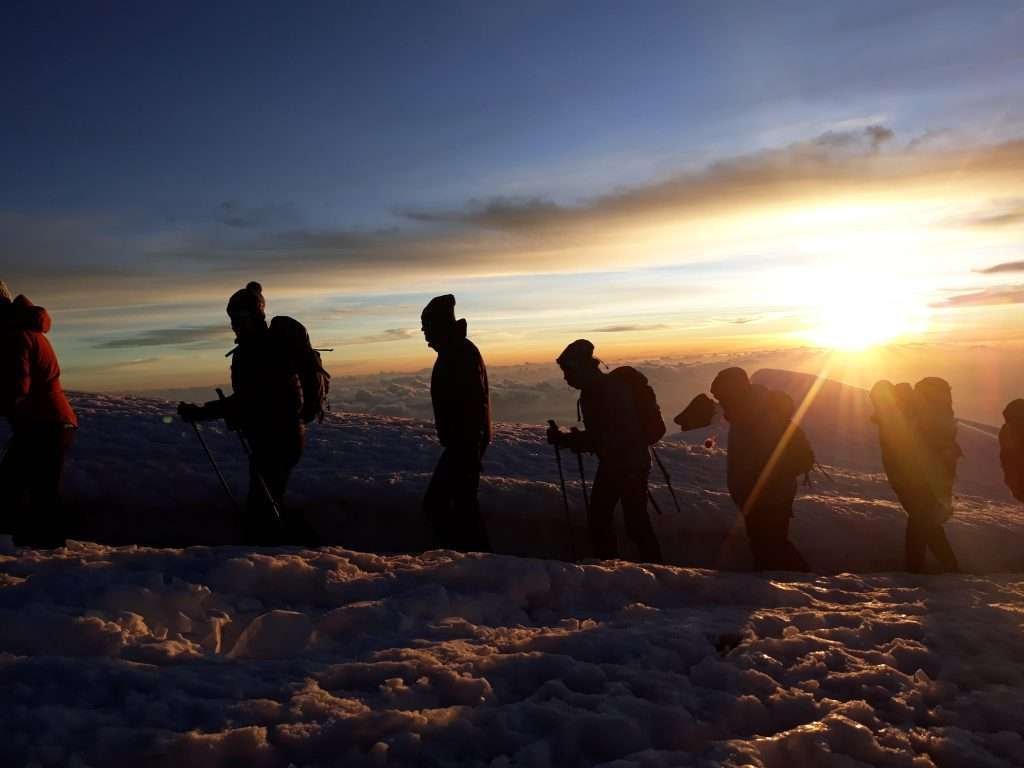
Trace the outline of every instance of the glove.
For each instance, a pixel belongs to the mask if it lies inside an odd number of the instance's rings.
[[[552,424],[549,427],[546,434],[548,443],[559,447],[563,445],[566,435],[556,426]]]
[[[180,402],[177,410],[180,417],[187,423],[192,423],[203,420],[205,413],[205,407],[190,403]]]

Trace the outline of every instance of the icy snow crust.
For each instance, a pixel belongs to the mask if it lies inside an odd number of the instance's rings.
[[[1021,576],[764,576],[613,562],[585,565],[494,555],[463,555],[442,551],[386,557],[334,548],[256,552],[234,547],[164,549],[77,544],[55,553],[0,557],[0,687],[0,765],[357,766],[361,765],[616,766],[996,766],[1024,764],[1024,670],[1020,662],[1024,585]]]

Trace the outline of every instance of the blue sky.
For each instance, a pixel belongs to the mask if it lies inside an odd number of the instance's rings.
[[[859,199],[931,180],[916,212],[933,224],[1019,205],[1011,186],[1015,166],[984,159],[1024,136],[1024,7],[1019,2],[925,3],[191,3],[170,4],[9,3],[0,32],[0,169],[0,276],[63,314],[56,329],[69,375],[87,385],[188,380],[181,363],[208,347],[194,375],[203,377],[222,363],[212,349],[217,336],[151,332],[203,329],[223,322],[223,297],[250,279],[262,279],[270,296],[345,350],[332,359],[336,366],[415,366],[430,360],[414,333],[418,304],[431,294],[459,289],[460,305],[484,315],[483,327],[507,359],[538,354],[559,335],[607,327],[644,327],[660,349],[707,335],[708,318],[721,318],[721,343],[733,343],[737,319],[783,317],[801,309],[721,285],[720,274],[767,275],[801,260],[843,262],[845,255],[806,228],[774,234],[677,231],[676,221],[711,216],[734,222],[751,213],[740,172],[757,165],[752,201],[807,199],[806,158],[812,156],[818,189],[855,186]],[[961,264],[942,260],[948,290],[985,290],[973,270],[1017,258],[1019,228],[972,239]],[[538,307],[522,307],[523,295],[551,305],[572,297],[575,317],[531,326]],[[708,296],[707,302],[650,300],[665,287]],[[948,204],[934,194],[936,178],[951,187]],[[641,331],[623,331],[632,347],[641,344]],[[629,303],[619,300],[622,285],[635,288]]]

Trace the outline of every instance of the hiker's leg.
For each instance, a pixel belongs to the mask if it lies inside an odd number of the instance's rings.
[[[75,430],[59,425],[47,425],[36,429],[30,465],[29,488],[32,541],[26,542],[31,546],[48,547],[61,547],[66,543],[67,524],[61,503],[60,487],[65,458],[73,443]]]
[[[621,493],[620,483],[606,468],[599,464],[592,488],[590,499],[589,525],[593,556],[598,559],[614,559],[617,555],[617,547],[614,514],[615,507],[619,500]]]
[[[481,466],[480,460],[475,451],[453,453],[453,513],[458,549],[465,551],[490,552],[491,548],[488,535],[480,509],[478,497]]]
[[[908,516],[905,544],[905,552],[906,568],[909,573],[922,573],[925,565],[927,541],[926,525],[917,514]]]
[[[639,473],[625,478],[623,482],[622,504],[626,531],[631,540],[637,545],[641,562],[659,563],[663,562],[660,546],[648,513],[648,473]]]
[[[959,572],[958,560],[948,540],[944,527],[940,524],[936,524],[929,534],[927,543],[929,547],[938,560],[943,572]]]
[[[457,533],[454,529],[452,506],[454,480],[453,476],[452,458],[448,449],[444,449],[438,461],[423,500],[423,512],[432,529],[434,538],[434,546],[440,548],[455,548],[457,541]]]

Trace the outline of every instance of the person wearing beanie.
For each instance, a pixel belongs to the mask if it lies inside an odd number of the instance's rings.
[[[448,294],[431,299],[421,314],[422,331],[427,345],[436,351],[437,357],[432,371],[430,391],[438,439],[443,449],[423,501],[424,514],[432,526],[437,546],[453,550],[487,552],[491,550],[488,534],[479,508],[478,493],[482,459],[492,437],[488,379],[485,363],[478,349],[467,337],[466,319],[455,320],[455,296]]]
[[[77,418],[60,385],[60,369],[55,351],[46,336],[51,326],[50,315],[21,294],[12,299],[7,286],[0,281],[0,414],[10,422],[13,434],[0,468],[0,496],[3,500],[0,532],[11,533],[16,546],[48,548],[64,546],[68,526],[61,507],[60,485],[65,459],[73,443],[78,424]],[[28,508],[21,509],[27,497]]]
[[[589,340],[578,339],[567,346],[556,360],[568,385],[580,391],[579,410],[585,429],[563,432],[553,425],[547,432],[548,443],[580,453],[595,453],[599,459],[590,499],[588,523],[593,555],[600,559],[611,559],[621,556],[617,542],[614,513],[616,506],[621,502],[626,532],[636,547],[641,562],[663,563],[660,546],[648,513],[648,485],[651,466],[650,446],[663,436],[665,429],[653,392],[642,373],[625,365],[605,374]],[[653,432],[646,426],[653,421]]]
[[[1024,502],[1024,399],[1016,399],[1007,404],[1003,412],[1004,424],[999,430],[1000,460],[1005,482],[1014,497],[1019,501]]]
[[[251,447],[250,480],[245,517],[240,523],[244,543],[256,545],[295,544],[313,544],[313,533],[302,517],[283,504],[290,475],[302,456],[304,445],[303,384],[292,341],[279,331],[283,320],[299,325],[289,318],[276,318],[269,326],[266,317],[266,304],[261,285],[252,281],[230,297],[226,310],[238,345],[231,354],[232,395],[200,405],[181,403],[177,411],[186,422],[224,419],[230,428],[240,431]],[[268,491],[282,517],[276,520]]]
[[[752,383],[743,368],[732,367],[722,370],[712,382],[711,393],[718,402],[729,425],[726,472],[728,492],[742,514],[755,570],[809,571],[808,563],[788,538],[799,476],[813,469],[813,452],[802,429],[792,423],[794,404],[789,396]]]

